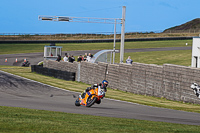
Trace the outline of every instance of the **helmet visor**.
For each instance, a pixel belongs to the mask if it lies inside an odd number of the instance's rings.
[[[104,86],[107,87],[108,85],[108,83],[106,82],[104,82]]]

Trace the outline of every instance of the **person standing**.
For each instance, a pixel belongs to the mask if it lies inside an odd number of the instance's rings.
[[[90,52],[87,57],[87,61],[90,62],[93,57],[93,56]]]
[[[82,55],[80,55],[77,60],[77,62],[81,62],[83,59]]]
[[[133,61],[129,55],[128,58],[126,61],[127,64],[132,64]]]
[[[72,56],[74,55],[71,55],[71,62],[73,63],[75,60],[76,59]]]
[[[87,57],[87,61],[90,62],[91,58],[92,57],[88,55]]]
[[[58,53],[58,56],[56,60],[56,61],[60,62],[61,58],[61,57]]]
[[[65,57],[63,59],[64,62],[68,62],[68,57],[67,53],[65,53]]]

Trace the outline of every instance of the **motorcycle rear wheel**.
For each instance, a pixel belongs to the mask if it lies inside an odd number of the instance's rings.
[[[90,107],[96,102],[97,98],[98,97],[93,97],[93,98],[92,100],[92,95],[88,97],[86,107]]]
[[[95,102],[98,104],[102,103],[101,102],[101,99],[98,99],[100,100]]]

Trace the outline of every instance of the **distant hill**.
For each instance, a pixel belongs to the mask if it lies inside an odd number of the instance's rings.
[[[169,28],[169,29],[164,30],[164,32],[169,32],[170,30],[173,31],[171,30],[175,31],[178,30],[176,31],[184,30],[182,31],[189,30],[200,30],[200,18],[195,18],[197,19],[194,19],[181,25]]]

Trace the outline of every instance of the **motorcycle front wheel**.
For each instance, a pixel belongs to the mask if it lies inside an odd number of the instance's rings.
[[[93,97],[92,99],[92,95],[88,97],[86,107],[90,107],[96,102],[97,98],[98,97]]]
[[[76,107],[77,106],[81,106],[80,105],[79,97],[75,102]]]

